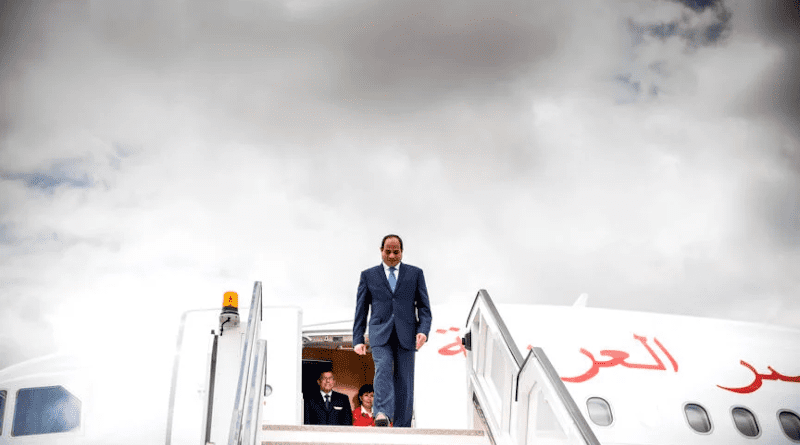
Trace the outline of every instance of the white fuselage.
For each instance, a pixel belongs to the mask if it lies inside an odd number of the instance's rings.
[[[589,308],[528,305],[500,305],[496,308],[521,357],[527,356],[531,346],[543,349],[578,408],[601,444],[796,444],[785,424],[800,413],[800,330],[739,322]],[[156,441],[147,439],[150,415],[115,416],[126,403],[127,381],[115,381],[115,363],[89,367],[61,356],[54,356],[0,370],[0,392],[4,406],[0,444],[165,443],[163,429],[155,428]],[[268,396],[260,398],[260,414],[263,424],[301,425],[302,417],[303,362],[329,361],[337,375],[337,390],[353,397],[361,384],[370,383],[375,369],[352,351],[351,324],[342,322],[303,327],[303,315],[299,307],[265,307],[260,337],[266,341],[265,383],[269,386]],[[414,426],[420,428],[475,429],[476,418],[470,385],[508,385],[505,375],[470,380],[471,354],[461,343],[470,328],[464,325],[470,308],[466,305],[433,305],[433,324],[427,344],[417,353]],[[173,368],[163,382],[140,391],[159,391],[148,396],[157,404],[152,411],[165,420],[169,409],[168,443],[201,443],[207,403],[211,337],[209,331],[217,327],[218,310],[186,312]],[[80,414],[66,431],[21,435],[24,419],[16,414],[20,390],[59,387],[75,396]],[[238,366],[239,355],[230,349],[219,357],[230,363],[217,366]],[[488,326],[486,341],[504,342],[498,327]],[[500,396],[484,408],[502,410],[509,403]],[[219,381],[216,390],[229,392],[237,385]],[[239,348],[242,342],[228,338],[229,347]],[[748,425],[758,430],[752,437],[746,436]],[[140,362],[137,366],[152,367],[165,364]],[[479,340],[473,331],[472,342]]]

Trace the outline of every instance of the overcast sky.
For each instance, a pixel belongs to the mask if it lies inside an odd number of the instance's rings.
[[[353,306],[359,271],[379,263],[380,237],[391,232],[404,237],[404,261],[424,268],[432,302],[469,302],[482,287],[498,301],[570,305],[586,291],[590,306],[727,318],[800,327],[800,13],[794,1],[609,0],[472,2],[331,0],[245,1],[120,1],[2,2],[0,26],[0,367],[97,337],[108,342],[133,329],[172,334],[183,310],[218,306],[225,290],[237,290],[246,305],[255,280],[263,281],[266,303]]]

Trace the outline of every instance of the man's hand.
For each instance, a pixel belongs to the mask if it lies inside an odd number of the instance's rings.
[[[418,350],[424,345],[427,340],[427,336],[426,335],[422,333],[418,333],[416,336],[416,349]]]
[[[354,347],[354,351],[358,354],[361,355],[365,355],[366,353],[366,345],[364,344],[359,344]]]

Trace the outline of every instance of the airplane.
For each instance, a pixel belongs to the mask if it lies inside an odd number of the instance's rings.
[[[320,370],[333,370],[337,390],[353,399],[360,385],[373,381],[374,369],[370,355],[358,356],[352,349],[352,320],[330,308],[320,320],[311,320],[301,307],[263,303],[261,282],[255,282],[250,306],[239,308],[237,292],[225,293],[222,308],[186,310],[180,321],[177,338],[164,339],[176,344],[169,383],[131,388],[130,384],[148,363],[126,364],[108,358],[113,351],[93,352],[90,357],[103,356],[104,370],[99,373],[84,359],[54,354],[0,369],[0,444],[277,444],[333,443],[508,444],[666,444],[800,444],[800,329],[744,322],[586,307],[585,293],[573,306],[496,304],[485,289],[462,304],[432,305],[433,325],[428,342],[417,352],[413,428],[373,428],[303,425],[303,392],[314,389]],[[144,393],[152,405],[127,407],[125,393]],[[158,423],[165,425],[155,441],[147,434]]]

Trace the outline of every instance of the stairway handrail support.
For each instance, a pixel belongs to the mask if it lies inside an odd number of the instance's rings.
[[[255,349],[255,344],[258,340],[260,331],[261,322],[263,318],[262,313],[262,282],[256,281],[254,287],[251,304],[248,316],[248,323],[246,333],[242,347],[242,351],[236,395],[229,434],[229,438],[228,445],[240,445],[243,439],[242,434],[243,424],[246,417],[245,408],[245,404],[250,392],[251,365]]]
[[[538,364],[545,375],[547,381],[566,410],[575,427],[586,445],[602,445],[597,438],[558,374],[555,368],[550,361],[543,349],[539,347],[532,347],[530,350],[518,372],[516,380],[515,401],[519,400],[519,383],[521,375],[527,365],[529,360],[535,360]]]
[[[504,340],[504,341],[516,363],[517,367],[520,368],[525,360],[515,342],[503,320],[499,315],[499,313],[492,299],[485,289],[480,289],[473,302],[466,321],[465,326],[469,327],[469,322],[472,318],[473,313],[477,305],[479,300],[482,300],[497,321],[498,326],[497,327]]]
[[[519,384],[520,378],[529,360],[534,360],[542,371],[549,385],[570,418],[584,445],[601,445],[583,416],[551,362],[542,349],[538,347],[532,347],[527,356],[523,357],[507,326],[500,315],[494,302],[485,289],[479,289],[468,315],[465,326],[470,329],[470,323],[480,299],[485,309],[489,312],[496,323],[496,328],[499,332],[515,363],[516,367],[513,378],[512,386],[513,396],[512,403],[514,414],[518,411],[517,403],[519,399]],[[490,431],[489,433],[495,437],[502,436],[511,440],[510,431]],[[471,341],[477,341],[477,333],[470,333]],[[488,422],[487,427],[491,428],[493,422]]]

